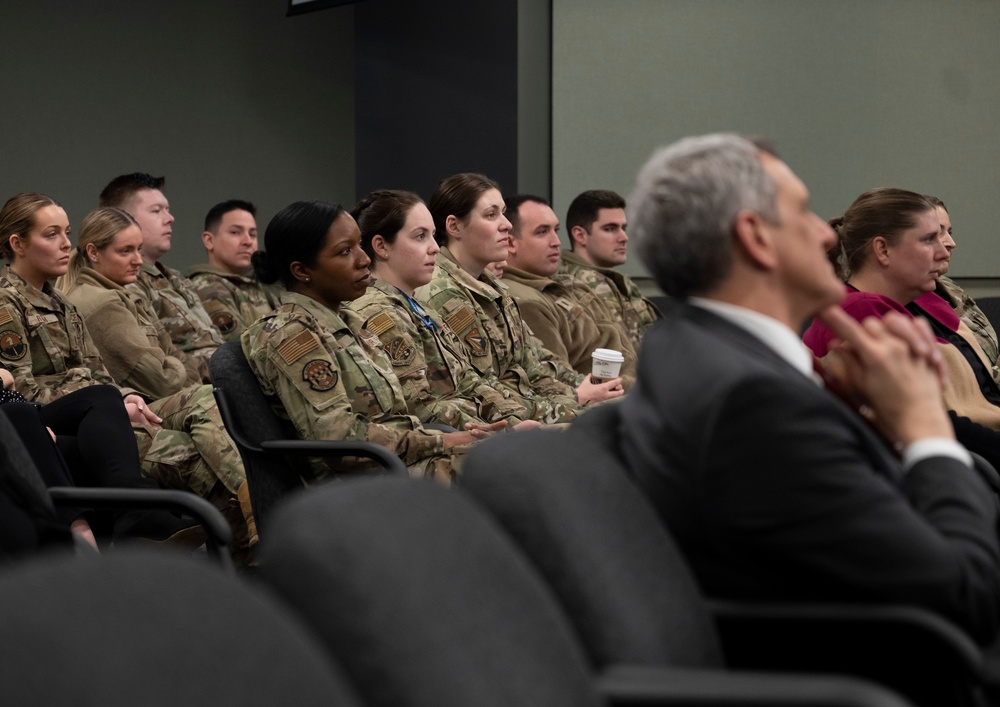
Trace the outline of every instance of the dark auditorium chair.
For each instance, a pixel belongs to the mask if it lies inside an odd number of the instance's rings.
[[[232,562],[228,549],[233,534],[224,517],[207,501],[190,492],[158,489],[55,487],[47,488],[17,432],[5,416],[0,415],[0,489],[9,495],[14,494],[22,507],[32,509],[33,515],[54,515],[54,507],[81,507],[105,510],[168,510],[192,517],[201,524],[207,534],[206,549],[211,559],[227,570],[232,570]]]
[[[531,705],[558,707],[606,704],[719,705],[903,705],[905,701],[883,688],[852,679],[741,675],[689,669],[626,668],[596,676],[548,588],[498,526],[463,494],[426,480],[382,476],[344,480],[295,497],[275,512],[269,542],[262,553],[259,579],[271,585],[323,639],[332,657],[345,669],[368,707],[501,707]]]
[[[264,543],[272,508],[287,495],[304,487],[300,475],[289,457],[358,457],[370,459],[390,473],[408,474],[400,458],[382,446],[367,442],[297,439],[293,431],[286,428],[274,413],[259,386],[238,341],[221,345],[213,355],[209,365],[216,400],[224,423],[240,454],[244,464],[257,531]]]
[[[307,629],[264,590],[206,563],[178,554],[122,550],[104,559],[43,555],[0,571],[0,704],[156,707],[202,707],[275,705],[361,707],[352,688]]]
[[[577,420],[565,431],[535,430],[487,440],[475,446],[465,463],[458,485],[492,515],[528,555],[556,593],[596,665],[677,665],[720,669],[724,659],[731,667],[850,674],[881,682],[923,705],[976,704],[980,698],[981,652],[966,634],[945,620],[920,608],[891,606],[790,604],[786,605],[708,602],[702,595],[684,558],[653,508],[629,478],[616,451],[618,408],[614,404],[597,407]]]

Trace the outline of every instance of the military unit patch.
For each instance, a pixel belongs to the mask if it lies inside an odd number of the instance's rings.
[[[17,332],[10,330],[0,332],[0,355],[9,360],[17,360],[23,358],[27,351],[27,347],[21,337]]]
[[[469,307],[463,305],[460,309],[446,318],[446,322],[454,332],[461,332],[475,322],[475,316]]]
[[[302,370],[302,377],[304,381],[308,381],[312,389],[319,391],[326,391],[330,390],[336,386],[339,376],[339,372],[334,370],[331,364],[328,360],[318,359],[309,361],[305,364]]]
[[[475,356],[482,356],[486,355],[486,340],[479,332],[478,327],[474,327],[464,338],[464,339],[471,353]]]
[[[282,358],[286,364],[291,364],[298,360],[308,353],[320,347],[320,343],[312,333],[308,331],[304,331],[283,343],[278,347],[277,352]]]
[[[399,367],[407,365],[413,361],[416,353],[414,346],[409,343],[402,337],[395,337],[385,348],[388,355],[393,366]]]
[[[231,313],[224,311],[220,311],[212,314],[211,319],[213,323],[223,335],[231,333],[236,327],[236,322]]]
[[[390,315],[384,312],[383,312],[370,319],[363,326],[377,336],[381,335],[381,334],[394,326],[394,321]]]

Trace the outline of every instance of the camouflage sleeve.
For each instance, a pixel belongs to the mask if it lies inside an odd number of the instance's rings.
[[[383,445],[399,456],[409,466],[431,456],[444,454],[441,433],[420,429],[409,416],[388,416],[376,423],[355,412],[343,381],[335,353],[327,348],[316,333],[299,325],[281,329],[281,335],[272,341],[273,334],[265,331],[266,327],[248,330],[243,345],[251,365],[263,389],[276,395],[299,435],[304,439],[363,440]]]
[[[427,356],[438,356],[438,351],[425,351],[414,323],[391,306],[382,307],[378,313],[368,317],[364,322],[364,328],[378,336],[402,388],[408,411],[423,422],[436,422],[448,425],[458,430],[464,430],[466,423],[483,424],[484,420],[479,417],[476,401],[446,394],[454,391],[445,361],[428,361]],[[438,375],[449,380],[431,381],[429,375]],[[369,315],[374,308],[367,308],[364,315]]]
[[[238,340],[242,332],[250,322],[244,322],[239,307],[232,294],[219,278],[195,276],[191,280],[196,289],[197,294],[212,323],[221,335],[224,341]]]
[[[0,365],[12,374],[16,389],[29,401],[44,404],[57,399],[70,392],[98,383],[115,385],[105,369],[95,346],[87,330],[83,328],[84,340],[83,363],[94,367],[85,366],[69,368],[59,373],[34,375],[34,346],[22,319],[20,311],[10,303],[0,306]],[[38,353],[44,352],[44,346],[37,341]]]
[[[155,331],[146,332],[121,300],[114,298],[101,305],[87,316],[88,327],[111,375],[118,384],[131,387],[150,399],[159,399],[177,392],[187,385],[187,373],[182,362],[176,358],[167,356],[159,346],[151,343],[150,339],[156,337]]]

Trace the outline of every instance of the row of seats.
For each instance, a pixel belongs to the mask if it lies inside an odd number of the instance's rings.
[[[472,450],[456,489],[408,478],[395,458],[375,455],[392,474],[346,480],[293,495],[302,486],[272,453],[319,453],[297,441],[255,439],[283,489],[267,499],[258,575],[238,577],[206,562],[162,553],[115,552],[107,557],[39,557],[0,574],[0,699],[3,703],[208,704],[457,705],[669,704],[674,705],[982,705],[992,684],[978,648],[959,630],[929,613],[904,607],[812,606],[758,606],[706,601],[664,526],[622,468],[616,451],[617,407],[603,405],[579,419],[566,431],[539,430],[489,439]],[[216,380],[217,393],[251,421],[254,413],[224,374]],[[346,443],[323,442],[339,453],[367,453]],[[251,489],[259,480],[248,463]],[[239,362],[238,346],[224,349]]]

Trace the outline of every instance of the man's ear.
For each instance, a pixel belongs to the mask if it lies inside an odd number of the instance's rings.
[[[208,231],[204,231],[201,235],[202,242],[207,252],[209,253],[213,252],[214,248],[214,234]]]
[[[749,261],[762,269],[771,270],[777,265],[777,254],[773,237],[773,231],[759,213],[745,209],[738,212],[733,225],[733,231],[737,242]]]
[[[882,236],[876,236],[871,240],[870,247],[873,254],[880,266],[887,267],[889,262],[890,250],[888,240]]]
[[[508,260],[517,256],[518,250],[519,238],[514,237],[513,235],[508,235]]]
[[[576,225],[570,231],[570,237],[574,243],[581,246],[585,249],[587,244],[587,238],[589,234],[582,226]]]

